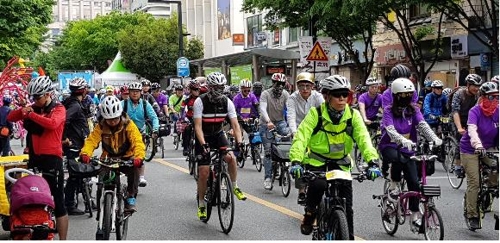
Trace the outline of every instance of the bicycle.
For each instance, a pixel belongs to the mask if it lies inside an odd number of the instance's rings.
[[[455,138],[455,131],[453,127],[453,123],[452,118],[448,117],[440,117],[439,120],[442,132],[441,137],[443,141],[443,144],[441,148],[441,157],[444,158],[443,167],[447,175],[448,181],[453,189],[459,189],[463,183],[465,177],[457,177],[455,173],[455,159],[457,151],[459,146],[458,142]]]
[[[490,173],[498,172],[499,166],[498,164],[499,160],[499,156],[498,151],[488,151],[485,156],[496,161],[496,163],[494,163],[490,166],[480,160],[479,172],[480,180],[480,184],[478,196],[477,201],[477,208],[479,215],[479,229],[483,228],[482,227],[482,220],[485,216],[485,213],[490,211],[490,207],[492,206],[494,199],[499,197],[499,191],[498,184],[496,187],[492,187],[488,186],[489,178]],[[470,227],[467,215],[466,199],[466,195],[464,193],[463,203],[462,201],[465,223],[469,230],[474,231],[477,230]],[[495,220],[498,226],[498,215]],[[496,226],[497,230],[499,228]]]
[[[305,170],[302,179],[306,184],[317,179],[326,179],[328,186],[325,191],[317,211],[315,223],[313,226],[312,236],[312,240],[349,240],[349,231],[346,213],[346,199],[339,196],[338,191],[344,182],[353,180],[352,175],[358,176],[354,179],[360,182],[366,179],[366,175],[363,173],[353,172],[353,173],[340,170],[322,171],[315,171]]]
[[[207,215],[206,219],[202,221],[207,223],[211,217],[212,207],[217,206],[220,224],[224,233],[227,234],[231,231],[234,220],[234,199],[233,186],[228,171],[227,165],[224,160],[224,158],[228,152],[233,151],[233,149],[225,147],[220,147],[219,149],[210,149],[210,156],[211,160],[209,177],[207,183],[207,188],[205,196]],[[198,194],[196,199],[198,202]]]
[[[272,137],[266,137],[273,142],[271,142],[271,162],[272,160],[271,190],[273,189],[274,181],[278,180],[282,193],[284,197],[288,197],[291,189],[291,178],[290,173],[288,173],[291,163],[289,159],[289,153],[291,145],[291,141],[289,142],[281,142],[282,139],[290,139],[291,135],[282,136],[277,133],[276,129],[272,129],[268,132],[272,134]]]
[[[180,120],[178,120],[175,125],[176,125],[176,129],[177,133],[174,133],[173,137],[174,141],[173,142],[175,151],[176,150],[178,150],[179,146],[182,142],[182,135],[187,125],[188,127],[188,123]]]
[[[143,140],[145,144],[146,148],[146,153],[145,160],[146,162],[150,162],[154,157],[157,151],[156,152],[157,146],[157,139],[154,139],[152,135],[153,133],[153,129],[152,125],[150,121],[146,121],[144,130],[142,133]]]
[[[186,158],[186,159],[188,163],[189,174],[192,175],[196,182],[198,179],[199,172],[198,168],[195,153],[195,136],[194,127],[193,129],[191,123],[188,128],[188,129],[192,128],[191,137],[190,135],[189,141],[189,145],[188,143],[189,148],[189,152],[187,157]]]
[[[370,136],[373,147],[374,146],[378,145],[380,143],[381,137],[380,123],[382,118],[381,114],[377,114],[376,119],[376,120],[372,122],[369,126],[367,126]],[[361,153],[357,144],[357,142],[354,147],[354,160],[356,165],[356,169],[361,173],[365,170],[365,164]],[[381,159],[381,155],[379,151],[379,156]]]
[[[72,174],[74,178],[77,182],[75,194],[76,198],[76,205],[80,203],[78,195],[81,194],[83,199],[83,203],[85,207],[85,212],[89,212],[89,218],[93,218],[93,209],[96,208],[95,202],[95,198],[91,196],[92,192],[92,186],[93,182],[91,177],[96,174],[91,174],[87,173],[85,174],[81,173],[77,173],[73,168],[72,170]],[[63,156],[63,168],[65,176],[64,177],[64,186],[66,189],[66,185],[69,174],[68,168],[70,164],[66,156]],[[70,165],[75,165],[74,163]],[[75,151],[78,152],[80,151]]]
[[[99,158],[93,157],[90,161],[95,164],[101,165],[101,170],[98,177],[97,188],[97,197],[98,207],[97,215],[98,225],[96,235],[96,240],[109,240],[111,232],[116,232],[116,240],[125,240],[127,235],[128,225],[128,219],[133,213],[125,210],[125,202],[128,193],[126,184],[120,182],[120,167],[133,167],[133,161],[124,161],[120,159],[110,159],[100,160]]]
[[[252,118],[247,121],[243,121],[245,125],[249,127],[250,132],[248,135],[249,143],[245,144],[242,151],[240,151],[241,155],[237,159],[238,167],[243,168],[247,157],[249,152],[250,152],[252,160],[258,172],[261,172],[263,165],[259,147],[262,143],[261,136],[259,130],[259,124],[258,126],[259,120]]]
[[[421,169],[421,176],[420,191],[400,191],[400,192],[396,199],[393,199],[388,189],[383,195],[373,195],[372,198],[380,200],[378,207],[381,207],[381,216],[384,229],[389,235],[395,235],[399,225],[405,224],[408,209],[409,199],[412,197],[417,197],[421,203],[422,218],[422,224],[419,229],[410,226],[412,232],[417,232],[420,234],[424,234],[426,240],[444,240],[444,230],[442,218],[434,203],[434,198],[441,196],[441,190],[439,185],[428,185],[426,180],[427,174],[427,161],[432,163],[439,157],[436,155],[429,156],[424,154],[411,156],[410,159],[418,163],[419,162],[422,164]],[[439,231],[439,235],[435,238],[430,233],[435,230]],[[432,142],[430,148],[432,151]]]

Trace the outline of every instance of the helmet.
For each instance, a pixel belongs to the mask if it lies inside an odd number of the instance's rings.
[[[356,92],[362,91],[361,90],[363,86],[362,84],[358,84],[357,86],[356,84],[355,91]]]
[[[302,72],[298,74],[296,80],[297,84],[299,82],[306,81],[311,83],[314,84],[314,75],[312,73],[306,72]]]
[[[450,88],[445,88],[442,93],[442,95],[448,96],[452,91],[452,89]]]
[[[151,89],[154,90],[156,90],[161,88],[161,85],[158,83],[152,83],[151,85]]]
[[[104,119],[113,119],[121,116],[123,111],[123,107],[120,100],[115,96],[106,96],[102,101],[100,106],[101,108],[101,114]]]
[[[180,84],[176,84],[178,85],[174,85],[174,90],[184,90],[184,87]]]
[[[141,84],[144,86],[151,86],[151,82],[147,79],[143,78],[141,80]]]
[[[200,87],[200,85],[196,79],[192,80],[191,80],[188,85],[189,89],[199,89]]]
[[[440,87],[442,88],[444,86],[442,82],[443,81],[437,80],[436,80],[432,82],[431,87],[434,88]]]
[[[394,80],[391,87],[391,90],[393,94],[403,93],[414,92],[415,90],[415,88],[413,82],[407,78],[399,78],[395,80]]]
[[[495,76],[491,78],[491,82],[494,82],[499,83],[500,81],[500,79],[498,75]]]
[[[96,92],[96,89],[95,88],[91,88],[90,87],[89,92]]]
[[[365,82],[365,84],[366,86],[377,85],[381,83],[382,82],[374,78],[368,78]]]
[[[230,86],[229,85],[225,85],[224,88],[223,92],[226,94],[229,94],[230,92]]]
[[[475,86],[480,86],[482,83],[482,79],[479,75],[475,74],[470,74],[466,76],[465,80],[468,84],[477,85]]]
[[[28,84],[27,89],[29,94],[32,95],[43,95],[53,90],[52,83],[51,79],[47,76],[39,76],[39,77],[32,79]]]
[[[262,89],[263,88],[263,84],[260,82],[255,82],[253,85],[254,90],[256,88],[261,88]]]
[[[200,86],[200,95],[205,93],[208,92],[208,87],[207,89],[206,83],[201,85]]]
[[[250,80],[246,79],[242,79],[239,84],[240,88],[251,88],[252,86],[252,84]]]
[[[222,73],[218,72],[212,72],[214,73],[210,73],[207,77],[207,84],[211,86],[215,86],[224,85],[227,83],[227,79],[226,78]]]
[[[425,87],[431,87],[432,83],[433,83],[432,80],[429,79],[425,79],[424,84]]]
[[[3,97],[3,101],[4,105],[6,103],[11,103],[12,101],[12,97],[9,95],[4,95]]]
[[[231,85],[229,89],[231,93],[232,92],[238,92],[239,91],[239,87],[236,85]]]
[[[408,78],[411,76],[411,72],[409,68],[407,66],[400,64],[398,64],[391,69],[390,74],[393,79],[402,78]]]
[[[120,88],[120,93],[123,94],[129,94],[129,89],[127,85],[125,85]]]
[[[323,89],[331,91],[333,90],[342,89],[349,89],[351,88],[350,83],[347,79],[346,77],[339,75],[334,75],[320,81],[321,92]]]
[[[271,78],[272,81],[274,82],[278,82],[285,83],[286,81],[287,80],[285,75],[281,73],[274,73]]]
[[[114,87],[110,85],[108,85],[105,87],[105,91],[107,92],[110,91],[114,91]]]
[[[499,91],[498,83],[493,82],[489,81],[491,82],[485,82],[485,83],[481,85],[480,90],[483,96],[484,95],[494,93],[498,93]]]
[[[142,90],[142,84],[138,82],[134,82],[130,84],[128,88],[130,90]]]
[[[202,84],[206,83],[207,79],[205,77],[201,76],[200,77],[196,77],[195,79],[198,83]]]
[[[83,89],[87,88],[87,83],[85,79],[77,77],[78,78],[75,78],[70,81],[69,88],[72,93],[78,92],[79,91],[83,91]]]

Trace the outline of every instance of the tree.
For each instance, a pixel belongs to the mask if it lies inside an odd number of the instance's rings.
[[[118,35],[119,49],[122,55],[123,60],[123,64],[133,72],[153,81],[158,82],[169,74],[176,74],[176,62],[178,58],[179,49],[178,36],[178,23],[176,14],[173,14],[169,19],[155,19],[143,25],[129,26],[121,31]],[[187,42],[185,54],[188,59],[197,59],[203,57],[203,45],[200,40],[195,39]]]
[[[0,68],[3,68],[5,62],[15,55],[23,57],[30,57],[43,41],[43,36],[47,31],[46,25],[51,22],[53,0],[2,0],[0,6]]]
[[[185,55],[189,60],[193,60],[197,59],[205,57],[204,56],[204,47],[203,43],[201,39],[197,37],[193,38],[188,41],[187,46],[185,53]],[[197,73],[199,67],[196,65],[190,65],[190,68],[191,76],[193,76],[193,74]]]
[[[478,41],[489,48],[492,52],[494,57],[498,57],[499,53],[498,31],[499,9],[499,0],[436,0],[434,1],[430,1],[430,6],[438,11],[443,13],[447,18],[452,20],[457,23],[465,29],[472,35],[477,38]]]

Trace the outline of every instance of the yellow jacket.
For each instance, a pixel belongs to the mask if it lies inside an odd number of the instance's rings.
[[[142,139],[142,135],[137,127],[128,117],[129,116],[125,114],[116,128],[112,130],[107,124],[104,119],[100,122],[97,125],[87,138],[81,151],[81,154],[85,154],[91,156],[96,148],[98,148],[100,142],[102,142],[102,148],[103,152],[101,157],[122,158],[129,159],[136,158],[145,159],[145,145]]]

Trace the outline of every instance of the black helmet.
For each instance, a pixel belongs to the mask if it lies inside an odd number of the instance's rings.
[[[262,88],[263,86],[264,85],[260,82],[256,82],[253,84],[253,88]]]
[[[393,79],[394,80],[398,78],[408,78],[411,76],[411,72],[409,68],[407,66],[400,64],[398,64],[392,68],[390,72],[390,74]]]
[[[151,89],[154,90],[156,90],[161,88],[161,85],[158,83],[152,83],[151,85]]]

